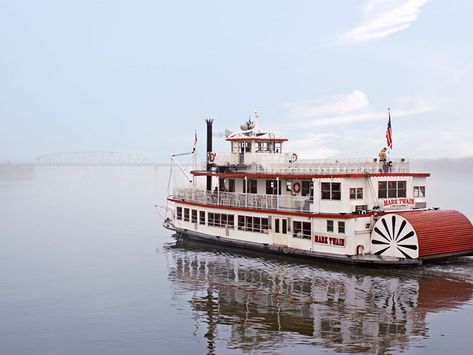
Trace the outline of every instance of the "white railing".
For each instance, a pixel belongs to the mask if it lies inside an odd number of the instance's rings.
[[[270,159],[263,159],[257,161],[251,165],[244,171],[240,170],[241,173],[255,173],[304,175],[311,174],[321,175],[340,174],[367,173],[378,173],[382,172],[403,173],[410,173],[410,165],[408,161],[404,159],[392,160],[388,163],[364,159],[354,160],[338,160],[332,161],[310,160],[303,160],[294,162],[276,163]],[[205,163],[202,163],[202,170],[206,169]]]
[[[249,153],[247,152],[241,155],[236,153],[216,153],[213,163],[217,165],[235,165],[240,164],[251,165],[260,167],[264,167],[272,164],[281,165],[290,164],[292,161],[293,153],[271,153],[263,152]]]
[[[274,195],[248,194],[224,192],[210,192],[206,190],[187,188],[179,188],[174,191],[173,199],[204,204],[206,205],[235,207],[246,208],[272,210],[292,211],[305,212],[310,212],[310,206],[312,202],[309,198],[301,197]]]
[[[271,174],[315,174],[320,175],[360,173],[378,173],[382,172],[407,173],[410,171],[409,162],[404,159],[400,159],[398,160],[392,160],[388,163],[384,162],[364,160],[346,160],[324,161],[300,161],[291,164],[288,166],[269,165],[264,171]]]

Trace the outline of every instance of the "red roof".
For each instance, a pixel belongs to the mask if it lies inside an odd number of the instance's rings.
[[[453,210],[429,210],[427,211],[403,212],[395,212],[407,220],[413,227],[417,235],[419,246],[419,257],[422,257],[467,251],[473,251],[473,227],[470,221],[460,212]]]

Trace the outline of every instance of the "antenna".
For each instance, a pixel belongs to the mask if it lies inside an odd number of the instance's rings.
[[[258,111],[254,111],[253,116],[255,120],[255,129],[258,128],[258,120],[260,116],[260,113]]]

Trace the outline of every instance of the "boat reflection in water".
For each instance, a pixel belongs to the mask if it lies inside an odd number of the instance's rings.
[[[179,241],[174,245],[169,245],[166,249],[169,277],[175,293],[187,295],[199,327],[204,327],[209,352],[214,352],[217,341],[223,342],[227,348],[245,350],[264,350],[311,345],[335,351],[352,352],[379,352],[407,349],[417,341],[428,337],[427,314],[462,306],[473,297],[473,282],[470,269],[460,274],[445,272],[445,267],[424,267],[412,270],[370,270],[358,268],[299,262],[285,258],[265,258],[262,254],[246,253],[230,254],[227,249],[217,249],[190,242]]]

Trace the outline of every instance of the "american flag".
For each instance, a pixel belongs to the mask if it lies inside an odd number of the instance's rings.
[[[393,140],[392,139],[392,132],[391,121],[390,112],[388,109],[388,122],[386,132],[386,134],[387,146],[390,148],[388,149],[392,149]]]

